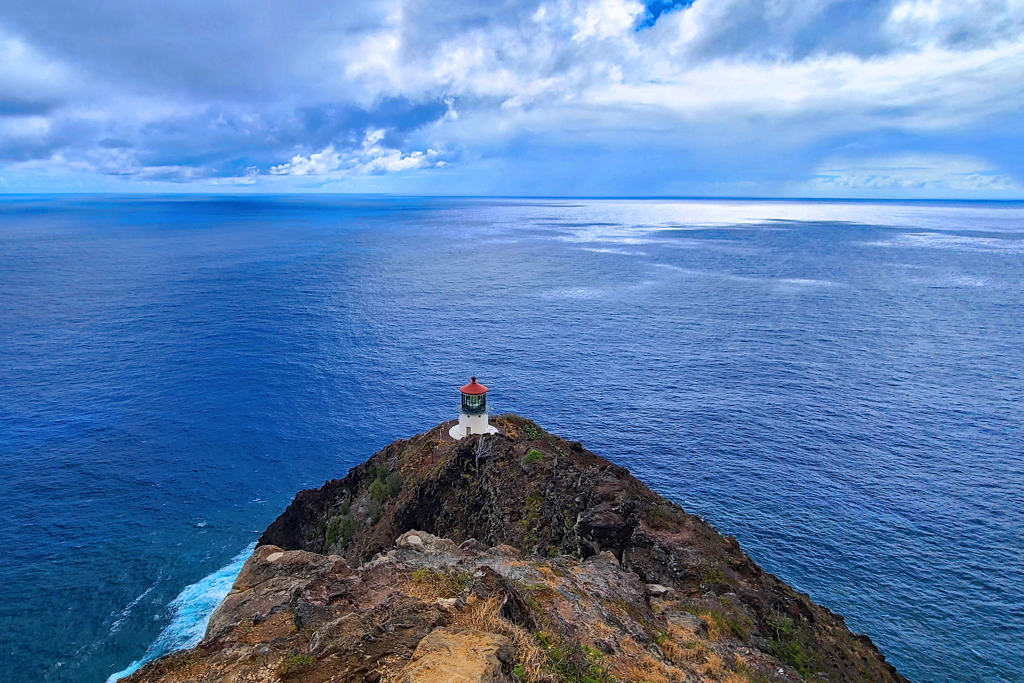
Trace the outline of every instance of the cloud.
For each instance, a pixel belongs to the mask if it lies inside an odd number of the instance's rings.
[[[809,113],[842,116],[849,126],[899,125],[907,129],[943,128],[969,124],[1000,114],[1011,114],[1024,106],[1024,82],[1013,83],[1011,74],[1024,72],[1024,40],[966,52],[933,47],[917,51],[861,59],[851,55],[818,56],[798,61],[780,61],[715,59],[678,74],[671,66],[659,65],[660,79],[614,83],[587,91],[585,100],[596,106],[656,108],[687,116],[727,111],[736,116],[806,117]]]
[[[590,39],[602,40],[607,38],[624,36],[633,30],[638,20],[646,14],[646,7],[639,2],[628,0],[597,0],[589,4],[573,17],[572,22],[576,30],[571,36],[574,41],[580,42]]]
[[[288,163],[271,167],[270,173],[276,175],[324,175],[338,171],[345,162],[337,153],[332,145],[318,153],[314,153],[307,156],[295,155]]]
[[[77,90],[71,68],[55,60],[46,58],[22,38],[6,31],[0,25],[0,82],[0,117],[45,115]]]
[[[404,154],[398,149],[384,147],[381,143],[385,136],[385,130],[378,129],[367,131],[361,147],[346,153],[340,153],[331,145],[319,152],[304,156],[298,153],[287,163],[271,167],[270,174],[275,175],[310,176],[334,176],[382,174],[434,167],[441,168],[447,163],[440,159],[441,153],[432,149]]]
[[[1024,3],[1019,0],[900,0],[894,4],[883,27],[896,43],[903,46],[936,44],[966,49],[985,47],[1001,42],[1019,39],[1024,22]]]
[[[383,0],[378,3],[268,0],[255,8],[241,0],[153,0],[144,5],[124,0],[85,5],[67,0],[8,0],[0,11],[0,167],[9,181],[20,173],[89,173],[136,180],[240,183],[256,188],[284,178],[421,178],[423,192],[460,178],[469,192],[485,173],[502,192],[548,187],[599,193],[686,191],[690,180],[736,187],[782,185],[817,178],[842,147],[856,140],[872,158],[970,158],[988,169],[944,180],[947,192],[996,191],[997,179],[1024,175],[1019,120],[1024,101],[1024,4],[1021,0],[697,0],[682,2],[619,0],[480,0]],[[468,170],[433,181],[423,171],[445,165]],[[622,163],[595,166],[594,159],[614,154]]]
[[[811,186],[818,190],[910,190],[940,194],[946,192],[969,193],[1002,193],[1022,190],[1021,184],[1008,175],[996,172],[991,165],[981,160],[955,156],[911,154],[906,154],[887,158],[873,158],[858,160],[835,159],[825,163],[818,170]]]

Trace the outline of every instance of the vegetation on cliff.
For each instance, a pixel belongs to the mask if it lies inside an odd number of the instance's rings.
[[[723,683],[814,680],[842,682],[904,681],[866,637],[852,634],[839,617],[760,569],[732,539],[649,489],[623,469],[514,415],[498,417],[503,434],[446,441],[445,425],[390,445],[340,479],[302,493],[266,531],[197,649],[158,660],[133,676],[134,681],[290,680],[317,681],[571,681],[580,683],[717,681]]]

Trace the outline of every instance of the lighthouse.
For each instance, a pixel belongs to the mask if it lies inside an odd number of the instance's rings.
[[[498,429],[489,424],[486,399],[488,388],[478,383],[474,375],[470,383],[461,387],[461,403],[458,423],[449,430],[449,435],[456,440],[475,434],[491,434],[498,433]]]

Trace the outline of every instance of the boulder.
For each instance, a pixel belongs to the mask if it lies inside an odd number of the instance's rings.
[[[421,641],[414,654],[412,660],[399,677],[400,683],[504,683],[510,679],[503,673],[503,668],[511,665],[514,657],[511,641],[504,636],[478,630],[443,627],[434,630]]]
[[[323,572],[347,568],[345,561],[336,555],[330,557],[301,550],[286,551],[276,546],[259,546],[245,562],[232,587],[232,591],[245,591],[273,578],[285,576],[290,579],[304,578],[309,579],[315,578]]]
[[[399,536],[396,542],[397,549],[409,549],[421,552],[452,552],[457,548],[456,544],[451,540],[446,538],[440,538],[426,532],[420,531],[414,529],[404,533]]]
[[[651,597],[662,598],[670,597],[674,590],[661,584],[646,584],[647,592]]]

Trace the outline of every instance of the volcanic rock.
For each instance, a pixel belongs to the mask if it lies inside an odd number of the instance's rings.
[[[301,493],[263,535],[197,647],[155,660],[128,678],[133,683],[325,681],[350,682],[474,681],[720,683],[815,680],[906,683],[866,636],[851,634],[841,618],[761,569],[744,553],[734,537],[723,537],[707,523],[651,491],[624,469],[515,415],[498,417],[502,433],[450,441],[445,425],[388,446],[340,479]]]

